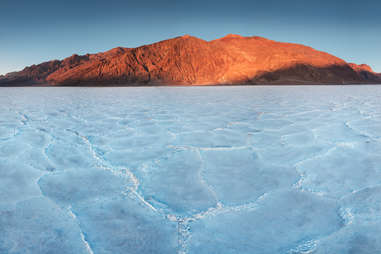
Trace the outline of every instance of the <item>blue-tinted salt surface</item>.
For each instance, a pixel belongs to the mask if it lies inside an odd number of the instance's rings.
[[[344,254],[381,253],[381,86],[281,86],[275,87],[216,87],[86,88],[1,88],[0,93],[0,253],[89,253],[117,253],[262,254]]]

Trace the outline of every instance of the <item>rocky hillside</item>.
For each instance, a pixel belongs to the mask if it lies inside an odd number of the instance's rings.
[[[0,84],[15,85],[35,84],[68,85],[151,85],[159,84],[166,85],[178,84],[183,85],[243,84],[338,84],[381,83],[381,76],[373,71],[368,65],[362,65],[350,64],[341,59],[329,54],[303,45],[277,42],[260,37],[244,37],[237,35],[229,35],[217,40],[207,41],[191,36],[183,36],[136,48],[116,48],[103,53],[82,55],[84,56],[73,55],[61,61],[57,60],[27,67],[23,71],[10,73],[0,78]]]

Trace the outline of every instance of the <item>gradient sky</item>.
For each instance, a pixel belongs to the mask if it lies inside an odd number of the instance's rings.
[[[189,34],[208,40],[216,39],[230,33],[248,36],[256,35],[279,41],[301,43],[335,55],[349,62],[366,63],[381,73],[381,0],[316,0],[190,0],[186,1],[174,0],[59,0],[0,0],[0,74],[21,69],[28,65],[40,63],[48,60],[65,58],[75,53],[79,54],[94,53],[107,50],[117,46],[134,47],[185,34]]]

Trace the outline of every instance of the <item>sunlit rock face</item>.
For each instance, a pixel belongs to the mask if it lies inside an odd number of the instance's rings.
[[[207,41],[188,35],[187,35],[135,48],[125,48],[119,47],[103,53],[82,55],[84,56],[73,55],[61,61],[56,60],[28,67],[21,71],[8,74],[0,79],[0,84],[16,85],[31,84],[80,85],[200,85],[225,84],[323,84],[372,83],[381,82],[381,77],[365,65],[348,64],[343,60],[329,54],[303,45],[278,42],[255,36],[251,37],[245,37],[237,35],[229,35],[213,41]]]
[[[224,87],[67,88],[2,88],[0,95],[0,253],[111,253],[208,254],[213,253],[250,254],[255,253],[286,254],[350,254],[381,253],[381,109],[379,105],[381,86],[274,86],[270,87],[230,86]]]
[[[353,63],[349,63],[350,67],[354,70],[365,80],[376,80],[381,79],[381,74],[379,73],[375,73],[370,66],[366,64],[362,64],[358,65]]]

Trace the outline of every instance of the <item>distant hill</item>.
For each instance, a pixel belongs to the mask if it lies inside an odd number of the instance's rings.
[[[135,48],[115,48],[107,52],[80,56],[74,55],[63,60],[55,60],[36,65],[30,66],[19,72],[13,72],[0,77],[0,85],[31,85],[38,84],[61,85],[207,85],[232,84],[356,84],[381,83],[381,75],[374,72],[369,66],[352,64],[327,53],[299,44],[277,42],[260,37],[244,37],[237,35],[229,35],[213,41],[207,41],[188,35],[187,35]]]

